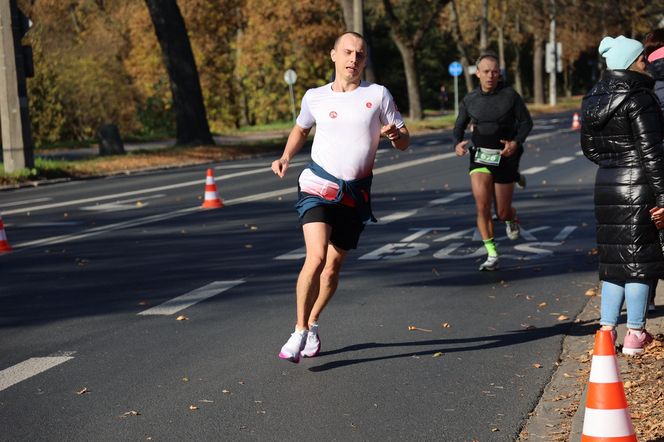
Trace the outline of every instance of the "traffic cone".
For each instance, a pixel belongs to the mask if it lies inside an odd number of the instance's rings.
[[[622,381],[620,375],[611,330],[599,330],[596,334],[589,383],[581,442],[637,442],[636,436],[632,425]]]
[[[0,254],[12,251],[12,247],[9,245],[6,234],[4,229],[4,225],[2,220],[2,216],[0,214]]]
[[[207,173],[205,187],[204,201],[201,207],[206,209],[217,208],[223,208],[223,203],[218,194],[217,187],[215,183],[213,173],[213,168],[208,168]]]
[[[578,112],[575,112],[573,115],[572,127],[570,128],[573,130],[579,130],[581,127],[580,120]]]

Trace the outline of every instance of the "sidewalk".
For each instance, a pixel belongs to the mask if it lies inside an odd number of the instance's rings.
[[[599,328],[598,324],[601,298],[595,295],[590,298],[588,303],[577,319],[569,335],[565,337],[559,364],[534,411],[521,432],[519,441],[579,441],[582,433],[588,380],[591,362],[595,331]],[[640,442],[664,440],[664,396],[662,392],[661,378],[664,367],[664,353],[661,346],[654,348],[650,347],[643,355],[635,357],[624,356],[618,350],[617,357],[636,434]],[[664,332],[664,283],[660,282],[657,289],[655,303],[658,307],[656,311],[648,314],[647,328],[650,333],[661,340]],[[623,322],[618,328],[618,343],[621,344],[625,334],[624,317]]]

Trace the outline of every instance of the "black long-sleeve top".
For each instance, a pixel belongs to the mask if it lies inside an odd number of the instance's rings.
[[[495,90],[485,93],[478,87],[466,95],[461,102],[458,116],[456,120],[453,132],[456,144],[464,139],[464,132],[469,123],[473,122],[473,129],[472,140],[475,145],[488,148],[501,149],[505,147],[500,143],[500,139],[517,141],[520,146],[524,143],[533,126],[532,119],[522,97],[511,87],[500,83]]]

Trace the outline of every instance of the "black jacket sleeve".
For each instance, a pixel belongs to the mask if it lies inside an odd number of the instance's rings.
[[[453,131],[454,141],[454,145],[455,145],[464,139],[464,134],[467,127],[470,121],[470,116],[468,113],[464,101],[466,100],[462,100],[459,107],[459,113],[456,120]]]

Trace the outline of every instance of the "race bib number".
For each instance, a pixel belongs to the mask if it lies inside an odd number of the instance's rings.
[[[501,150],[499,149],[493,149],[477,147],[475,154],[475,159],[473,160],[477,163],[487,165],[498,166],[501,158],[500,154]]]

